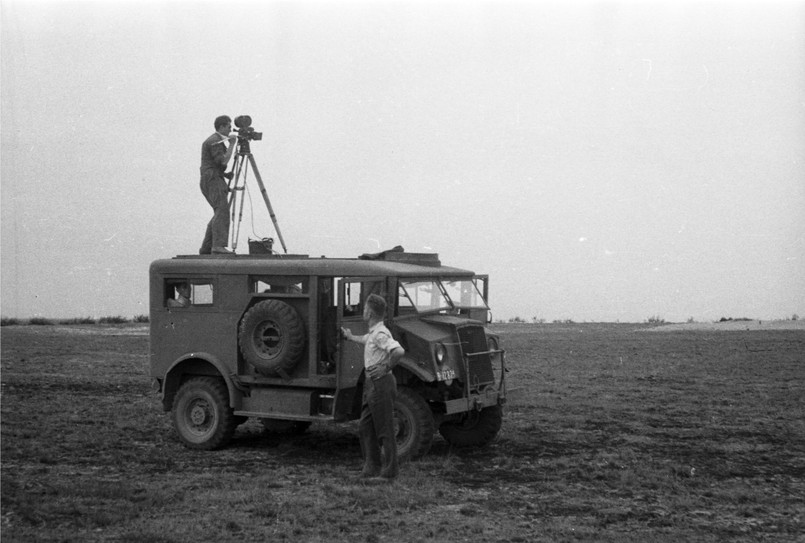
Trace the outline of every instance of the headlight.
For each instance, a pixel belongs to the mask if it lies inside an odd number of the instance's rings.
[[[487,342],[488,350],[492,351],[500,349],[499,348],[498,342],[496,338],[491,336],[487,336]]]
[[[501,373],[502,369],[501,364],[501,357],[500,353],[490,353],[490,360],[494,377],[495,383],[499,385],[501,381]],[[499,350],[499,344],[496,338],[489,336],[487,339],[487,346],[489,351],[495,351]]]
[[[434,351],[436,360],[438,364],[443,364],[446,357],[446,349],[443,344],[439,343],[440,344],[436,344]]]

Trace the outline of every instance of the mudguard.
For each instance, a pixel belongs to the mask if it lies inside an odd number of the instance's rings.
[[[193,352],[184,355],[176,360],[165,373],[160,394],[164,411],[170,411],[173,399],[180,385],[180,375],[185,373],[216,376],[223,378],[228,390],[230,406],[237,409],[236,400],[237,396],[235,386],[229,376],[229,372],[224,364],[212,354],[204,352]],[[190,371],[185,371],[184,367],[181,371],[176,371],[181,365],[186,365]]]

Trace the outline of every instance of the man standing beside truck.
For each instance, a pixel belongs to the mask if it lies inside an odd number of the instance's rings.
[[[396,395],[396,381],[392,372],[394,366],[405,351],[399,343],[394,339],[384,323],[386,312],[386,301],[380,296],[372,294],[367,297],[362,316],[369,326],[369,333],[357,337],[349,330],[342,328],[342,334],[345,339],[365,345],[364,352],[364,367],[366,374],[363,387],[362,407],[359,428],[359,435],[364,461],[361,477],[371,478],[376,477],[391,481],[398,475],[398,464],[396,438],[394,430],[394,403]]]

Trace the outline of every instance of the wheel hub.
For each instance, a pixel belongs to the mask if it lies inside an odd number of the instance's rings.
[[[395,412],[395,415],[393,419],[394,434],[398,442],[403,442],[407,440],[411,434],[411,425],[409,420],[399,414]]]
[[[190,411],[189,416],[191,423],[196,426],[200,426],[204,425],[207,421],[209,416],[209,412],[206,405],[201,403],[195,403],[192,407]]]

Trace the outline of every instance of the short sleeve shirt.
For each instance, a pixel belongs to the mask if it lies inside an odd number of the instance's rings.
[[[383,322],[379,322],[369,330],[366,339],[364,352],[365,368],[368,368],[384,361],[388,361],[390,353],[398,347],[401,347],[400,343],[395,340]]]

